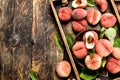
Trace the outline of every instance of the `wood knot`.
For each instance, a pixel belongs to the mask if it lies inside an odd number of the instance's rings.
[[[14,47],[17,46],[20,40],[20,36],[16,33],[13,33],[10,37],[9,43],[10,41],[10,46]]]

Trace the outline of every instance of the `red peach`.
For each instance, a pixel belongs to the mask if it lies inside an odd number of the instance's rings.
[[[86,20],[84,19],[85,20],[73,21],[72,22],[72,26],[74,31],[79,32],[85,30],[87,30],[88,24]]]
[[[116,59],[120,59],[120,48],[113,48],[113,50],[112,54]]]
[[[87,50],[83,41],[79,41],[81,42],[76,42],[73,46],[72,50],[74,55],[77,57],[75,58],[82,59],[86,56],[88,51]]]
[[[102,12],[105,12],[107,10],[108,6],[108,4],[106,0],[96,0],[96,2],[100,7]]]
[[[100,21],[102,26],[106,28],[109,28],[114,26],[117,20],[115,16],[113,14],[109,13],[104,13],[101,17],[101,21]]]
[[[65,7],[63,7],[59,9],[58,14],[59,19],[64,22],[69,21],[71,18],[72,12],[71,8]]]
[[[57,73],[59,77],[68,77],[69,76],[71,71],[71,67],[68,61],[62,61],[56,64],[56,68],[54,69],[56,69],[56,73]]]
[[[101,15],[100,11],[96,9],[89,9],[87,13],[87,20],[90,24],[95,25],[100,21]]]
[[[87,11],[83,9],[74,9],[72,13],[72,18],[78,20],[80,20],[86,17],[87,15]]]
[[[101,39],[97,41],[96,44],[96,48],[95,46],[96,52],[96,53],[102,57],[106,57],[111,54],[113,50],[113,46],[111,42],[109,40],[105,39]]]
[[[101,64],[102,61],[100,56],[97,54],[95,52],[93,57],[90,57],[90,55],[87,55],[85,59],[85,63],[88,69],[92,70],[96,70],[100,68]]]
[[[111,59],[107,62],[106,66],[107,70],[113,74],[115,74],[119,72],[120,72],[120,60],[118,60],[114,58],[109,58]]]

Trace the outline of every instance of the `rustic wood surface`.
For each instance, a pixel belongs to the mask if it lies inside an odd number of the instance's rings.
[[[53,37],[56,32],[58,32],[57,26],[55,22],[53,14],[48,0],[0,0],[0,80],[30,80],[29,73],[30,69],[32,69],[37,72],[39,79],[40,80],[60,80],[55,73],[55,67],[56,63],[64,59],[64,53],[62,49],[59,49],[55,46]]]

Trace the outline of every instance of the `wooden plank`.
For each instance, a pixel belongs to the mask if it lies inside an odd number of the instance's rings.
[[[48,0],[33,0],[33,16],[32,33],[32,37],[34,45],[33,46],[33,50],[32,57],[33,55],[32,64],[32,69],[38,73],[39,80],[62,80],[58,77],[57,76],[55,72],[55,67],[56,63],[62,60],[63,60],[64,55],[63,54],[63,50],[61,49],[59,49],[55,46],[54,41],[54,35],[57,31],[58,33],[54,18],[53,17],[52,12],[50,8],[50,5]]]
[[[31,36],[32,30],[31,32],[32,24],[32,0],[0,0],[0,5],[1,3],[0,10],[0,22],[3,24],[0,24],[0,30],[1,28],[0,35],[0,65],[1,67],[0,72],[1,70],[0,75],[2,80],[29,80],[29,71],[31,68],[31,57],[32,47],[31,40],[32,42]]]

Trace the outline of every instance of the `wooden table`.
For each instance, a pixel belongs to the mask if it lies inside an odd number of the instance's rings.
[[[59,49],[55,46],[53,37],[56,32],[58,32],[57,24],[56,24],[52,11],[50,7],[49,0],[0,0],[0,75],[2,80],[30,80],[29,73],[30,69],[32,69],[38,73],[39,80],[61,80],[56,76],[55,71],[55,67],[56,63],[62,60],[63,60],[64,54],[63,56],[64,52],[62,49]]]

